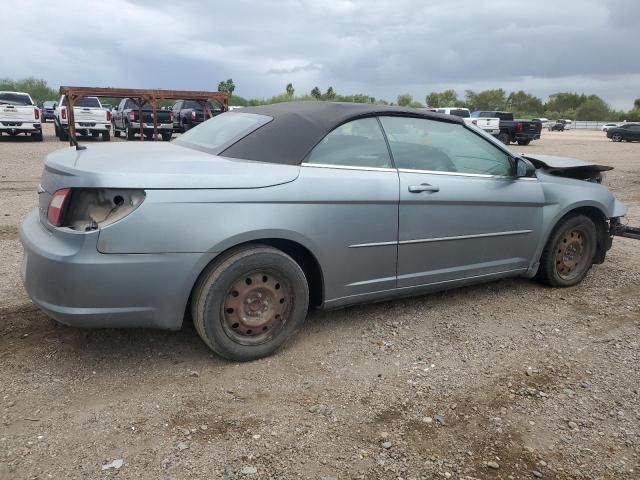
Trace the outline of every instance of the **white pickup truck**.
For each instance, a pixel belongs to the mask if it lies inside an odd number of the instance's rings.
[[[468,124],[472,124],[480,128],[489,134],[496,136],[500,133],[500,118],[471,118],[469,109],[460,107],[448,107],[446,108],[440,108],[436,109],[436,113],[442,113],[461,117]]]
[[[111,112],[103,108],[97,97],[81,97],[75,103],[73,111],[74,115],[76,135],[97,137],[102,134],[102,141],[110,141],[111,116]],[[66,97],[63,94],[55,109],[54,118],[55,135],[62,141],[68,141],[68,127],[69,117],[68,106]]]
[[[41,112],[38,107],[34,104],[29,94],[21,92],[0,91],[0,134],[5,133],[14,136],[23,133],[26,135],[30,134],[32,139],[36,141],[43,141],[41,121]]]

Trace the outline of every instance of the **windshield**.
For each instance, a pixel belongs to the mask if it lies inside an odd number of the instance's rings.
[[[43,108],[53,109],[55,104],[55,102],[53,101],[45,101],[43,104]]]
[[[272,120],[272,118],[264,115],[253,114],[234,112],[227,112],[210,119],[189,130],[176,140],[177,143],[214,153],[218,153],[238,140],[244,137],[258,128]]]
[[[0,95],[0,104],[4,104],[20,106],[30,106],[34,104],[28,94],[1,92]]]

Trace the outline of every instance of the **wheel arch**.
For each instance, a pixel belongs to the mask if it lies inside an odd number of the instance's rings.
[[[596,251],[593,262],[599,264],[603,262],[610,245],[609,240],[609,233],[607,221],[608,217],[603,207],[599,205],[591,203],[573,205],[561,212],[550,223],[550,227],[546,233],[540,251],[545,247],[553,234],[559,223],[571,216],[580,215],[586,216],[592,220],[596,227],[596,234],[597,238]]]
[[[320,307],[324,302],[324,277],[323,272],[317,257],[311,250],[301,242],[287,238],[271,236],[264,237],[258,237],[232,244],[228,244],[210,261],[203,266],[192,285],[186,305],[185,313],[189,313],[196,285],[211,265],[222,261],[233,252],[239,249],[254,245],[266,245],[277,249],[287,254],[300,266],[307,280],[309,288],[309,306]]]

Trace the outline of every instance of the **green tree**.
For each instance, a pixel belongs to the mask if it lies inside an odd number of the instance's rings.
[[[322,96],[322,94],[318,86],[316,86],[312,89],[311,94],[311,96],[318,100],[320,100]]]
[[[0,79],[0,90],[9,91],[15,91],[28,93],[36,104],[40,104],[44,101],[51,100],[58,100],[59,96],[58,92],[49,87],[45,79],[37,79],[32,77],[21,79],[15,79],[6,78]]]
[[[502,88],[499,89],[487,90],[479,92],[468,90],[465,91],[465,96],[468,108],[472,110],[506,110],[507,106],[506,93]]]
[[[325,99],[330,101],[335,99],[336,98],[336,94],[332,86],[330,86],[327,90],[324,96]]]
[[[291,82],[286,85],[286,92],[289,97],[293,97],[295,92],[294,88]]]
[[[596,95],[590,95],[584,103],[577,107],[575,117],[578,120],[605,120],[609,118],[610,110],[609,106],[601,98]]]
[[[577,108],[587,101],[587,97],[583,94],[560,92],[559,93],[555,93],[549,96],[549,100],[545,105],[545,111],[554,111],[560,113],[561,117],[570,118],[574,118]]]
[[[638,99],[635,99],[634,104],[634,109],[640,109],[640,98],[636,98]]]
[[[434,108],[454,107],[459,106],[460,102],[458,98],[457,94],[454,89],[449,89],[442,92],[431,92],[425,99],[427,107]]]
[[[398,96],[396,102],[398,106],[405,107],[406,107],[410,106],[413,101],[413,99],[412,95],[411,95],[407,93],[399,95]]]
[[[544,111],[544,106],[542,100],[521,90],[517,92],[513,92],[508,96],[507,101],[508,108],[517,116],[525,116],[536,117],[541,115]]]
[[[220,81],[218,85],[218,91],[221,92],[226,92],[232,95],[235,89],[235,85],[232,79],[231,78],[224,81]]]

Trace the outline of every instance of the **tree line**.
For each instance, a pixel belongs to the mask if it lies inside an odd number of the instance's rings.
[[[501,110],[513,112],[516,117],[529,118],[546,118],[553,119],[564,118],[577,120],[640,121],[640,98],[636,99],[630,110],[626,111],[612,109],[600,96],[565,92],[551,94],[546,102],[541,99],[522,90],[508,93],[502,88],[480,91],[466,90],[462,98],[452,89],[436,92],[432,92],[425,96],[424,103],[416,100],[409,94],[399,94],[394,103],[361,93],[348,95],[339,94],[331,85],[323,92],[317,85],[310,92],[297,95],[292,82],[286,85],[284,92],[269,98],[245,98],[235,94],[236,85],[231,78],[218,83],[218,91],[227,92],[231,95],[230,104],[237,106],[254,106],[291,101],[328,101],[362,103],[385,105],[396,105],[415,108],[464,107],[474,110]],[[59,96],[58,92],[48,86],[46,80],[31,77],[17,80],[7,78],[0,79],[0,91],[21,91],[29,93],[38,105],[47,100],[58,100]],[[107,99],[115,103],[118,99]]]

